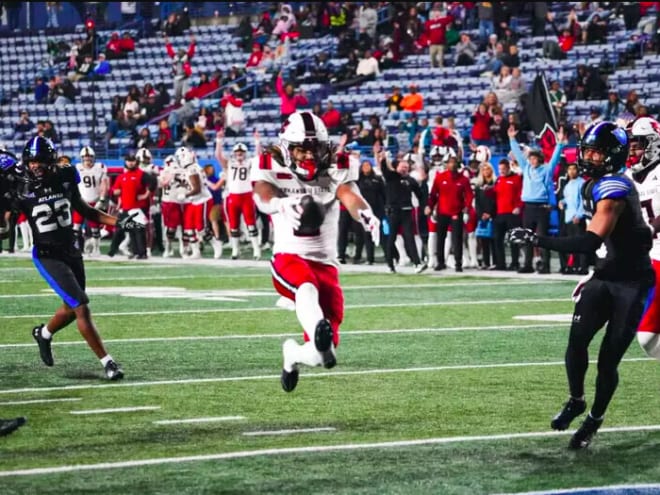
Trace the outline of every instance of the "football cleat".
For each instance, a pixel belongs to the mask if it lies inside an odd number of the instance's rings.
[[[283,367],[281,377],[281,386],[285,392],[290,392],[294,390],[298,382],[299,374],[293,355],[293,351],[299,346],[293,339],[287,339],[283,344]]]
[[[332,329],[330,323],[327,319],[323,319],[318,322],[315,330],[314,339],[315,346],[317,350],[321,353],[325,353],[330,349],[332,342]]]
[[[572,450],[579,450],[588,447],[593,439],[593,437],[603,422],[603,419],[597,420],[592,418],[590,414],[585,419],[582,424],[572,436],[568,447]]]
[[[123,379],[124,373],[120,366],[114,361],[110,361],[104,366],[105,373],[108,379],[115,381]]]
[[[4,436],[8,435],[12,433],[25,424],[27,420],[23,417],[19,417],[12,419],[0,419],[0,436]]]
[[[423,262],[423,263],[416,265],[415,266],[415,273],[418,274],[419,274],[426,270],[428,267],[427,263]]]
[[[33,328],[32,335],[38,345],[41,359],[46,366],[54,366],[54,361],[51,346],[52,340],[43,338],[41,332],[44,325],[41,325]]]
[[[551,429],[563,431],[567,429],[572,421],[586,410],[586,402],[582,399],[576,399],[572,397],[563,405],[562,410],[551,420]]]
[[[293,391],[296,387],[298,382],[299,374],[298,370],[294,368],[292,371],[288,372],[284,369],[282,369],[281,380],[281,386],[285,392],[289,392]]]

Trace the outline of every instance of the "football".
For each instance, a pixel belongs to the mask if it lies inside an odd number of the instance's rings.
[[[300,221],[301,223],[300,227],[297,231],[297,235],[318,235],[321,226],[325,217],[325,207],[320,203],[315,200],[313,196],[309,195],[306,195],[301,198],[300,203],[302,210]]]

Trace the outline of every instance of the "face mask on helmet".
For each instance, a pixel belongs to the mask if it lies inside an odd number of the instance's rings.
[[[330,146],[327,129],[321,119],[309,112],[296,112],[290,116],[283,125],[279,135],[280,141],[280,147],[283,151],[285,165],[289,166],[296,175],[303,180],[312,180],[318,175],[320,171],[329,168],[331,160]]]
[[[95,152],[90,146],[86,146],[81,149],[80,154],[81,161],[84,167],[89,167],[93,166],[95,158]]]
[[[660,162],[660,124],[656,120],[649,117],[643,117],[634,121],[627,130],[630,143],[630,149],[628,159],[626,165],[630,167],[634,173],[639,173],[656,167]]]
[[[23,168],[26,179],[30,182],[40,184],[50,175],[56,171],[57,153],[52,143],[49,139],[39,136],[29,139],[24,148],[21,157],[23,164]]]
[[[597,179],[607,174],[616,172],[624,166],[628,157],[629,143],[627,132],[612,122],[604,121],[591,125],[585,132],[578,148],[578,169],[581,174],[591,178]]]
[[[309,139],[299,143],[293,143],[289,145],[289,151],[291,162],[291,168],[296,175],[302,179],[307,181],[312,180],[317,177],[318,173],[329,166],[329,148],[327,142],[321,142],[315,139]]]
[[[151,165],[152,161],[152,156],[149,150],[145,148],[140,148],[136,154],[136,158],[140,167],[145,167]]]

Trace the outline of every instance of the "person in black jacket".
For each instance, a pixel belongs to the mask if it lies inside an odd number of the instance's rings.
[[[387,242],[386,259],[390,272],[396,273],[393,262],[393,255],[397,233],[401,226],[407,254],[414,264],[416,273],[421,273],[427,268],[427,264],[421,262],[415,243],[413,230],[414,220],[412,202],[412,194],[416,195],[421,205],[422,197],[420,187],[416,180],[409,175],[411,165],[405,160],[401,159],[396,161],[396,168],[381,149],[377,155],[386,184],[386,201],[385,212],[389,225],[389,234]]]
[[[480,165],[479,170],[479,174],[475,181],[475,208],[479,227],[484,226],[484,231],[478,229],[476,234],[477,236],[478,247],[480,248],[482,261],[481,269],[490,269],[491,265],[491,253],[493,253],[493,266],[495,263],[494,254],[493,221],[496,211],[495,199],[487,195],[485,192],[495,186],[495,176],[493,168],[490,163],[486,162]],[[486,235],[486,226],[490,224],[490,236]]]
[[[367,160],[362,160],[359,178],[357,183],[362,195],[382,224],[382,220],[385,214],[385,183],[382,177],[375,174],[371,163]],[[354,263],[359,264],[362,258],[362,248],[366,245],[367,264],[372,265],[374,262],[374,245],[370,235],[364,235],[364,229],[355,229],[355,250]]]

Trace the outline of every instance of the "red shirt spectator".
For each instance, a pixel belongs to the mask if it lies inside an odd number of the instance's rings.
[[[106,45],[106,58],[119,58],[123,56],[122,47],[121,45],[122,41],[119,37],[119,33],[113,32],[110,39]]]
[[[558,44],[562,52],[566,53],[570,51],[573,47],[575,43],[575,38],[568,29],[564,29],[562,33],[558,37]]]
[[[326,112],[322,115],[321,119],[329,130],[334,129],[340,126],[341,120],[341,113],[334,107],[332,102],[328,100]]]
[[[126,167],[123,173],[117,177],[113,185],[112,191],[113,195],[119,197],[121,210],[126,211],[135,208],[147,208],[149,205],[149,189],[150,181],[147,175],[141,169],[137,167],[137,162],[134,155],[130,155],[126,157]]]
[[[129,32],[124,32],[121,39],[119,41],[119,47],[121,51],[126,52],[133,52],[135,49],[135,42],[131,36]]]
[[[258,43],[254,43],[252,46],[252,51],[250,56],[246,64],[246,68],[257,67],[260,63],[263,56],[263,51],[261,45]]]
[[[200,77],[200,83],[196,86],[190,89],[184,96],[186,100],[189,100],[197,98],[200,99],[209,94],[219,89],[220,85],[220,75],[218,72],[214,72],[210,80],[204,73]]]
[[[167,119],[162,119],[159,124],[159,129],[156,144],[157,148],[167,148],[174,147],[171,130],[168,125]]]
[[[486,105],[482,103],[478,107],[477,111],[473,114],[472,119],[473,126],[471,132],[471,137],[474,142],[478,144],[487,144],[484,142],[491,141],[490,127],[491,115],[487,110]]]
[[[282,73],[280,72],[277,77],[276,82],[276,90],[281,99],[281,119],[283,121],[290,115],[296,111],[298,106],[308,105],[309,103],[303,90],[300,94],[294,94],[294,85],[288,82],[285,86],[283,83]]]
[[[449,16],[442,16],[427,20],[425,24],[425,35],[430,45],[446,45],[446,29],[453,21],[453,17]]]
[[[441,215],[455,217],[460,214],[472,205],[474,195],[468,178],[463,174],[456,170],[448,170],[436,174],[429,196],[427,205],[433,210],[437,206],[437,213]],[[458,166],[455,162],[454,166]]]
[[[496,204],[496,215],[513,214],[520,214],[522,207],[522,201],[521,197],[522,191],[522,176],[515,173],[510,172],[505,175],[503,174],[498,177],[493,188],[486,191],[487,196],[494,197]]]

